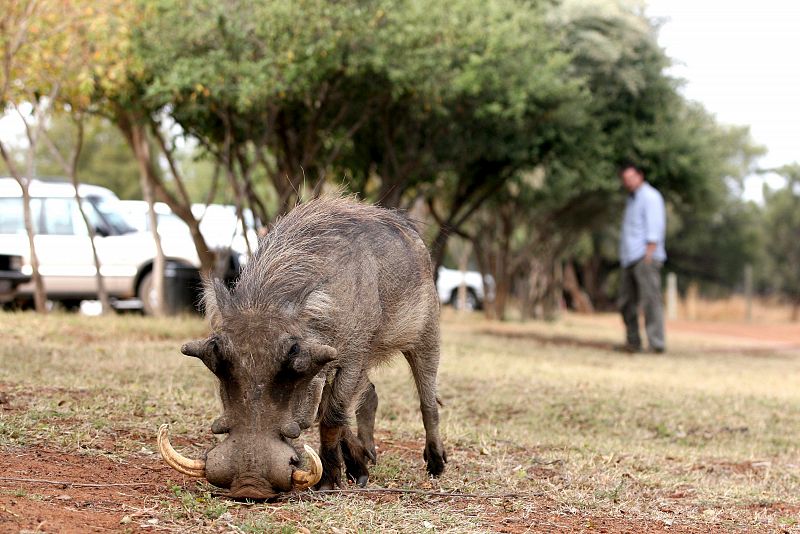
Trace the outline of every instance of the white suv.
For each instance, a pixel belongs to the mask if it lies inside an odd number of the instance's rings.
[[[34,242],[48,299],[62,302],[68,307],[76,306],[82,299],[97,299],[96,270],[87,228],[79,212],[72,184],[62,181],[47,181],[35,179],[30,182],[31,207],[35,234]],[[84,210],[96,233],[95,243],[106,288],[110,296],[116,299],[139,298],[146,312],[151,283],[151,271],[156,252],[154,240],[149,233],[137,231],[128,224],[118,209],[119,198],[106,188],[82,184],[79,188]],[[14,178],[0,178],[0,253],[20,255],[23,259],[22,273],[31,274],[29,241],[24,227],[22,190]],[[192,242],[163,238],[162,247],[168,260],[178,265],[199,268],[200,262]],[[33,283],[27,283],[18,288],[17,297],[30,298],[33,293]]]

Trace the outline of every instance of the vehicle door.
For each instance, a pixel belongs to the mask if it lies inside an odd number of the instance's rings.
[[[54,296],[87,295],[96,294],[95,264],[87,229],[74,198],[62,197],[32,198],[32,209],[34,216],[38,216],[39,230],[34,241],[47,293]]]

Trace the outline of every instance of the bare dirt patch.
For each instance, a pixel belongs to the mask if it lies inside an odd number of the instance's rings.
[[[78,455],[40,448],[29,450],[2,451],[3,465],[0,480],[0,532],[38,531],[47,532],[176,531],[175,524],[159,522],[163,501],[176,500],[176,492],[192,492],[195,481],[174,473],[155,458],[137,458],[124,461],[113,460],[100,455]],[[526,507],[520,507],[520,495],[501,498],[463,498],[429,495],[411,495],[423,507],[447,506],[450,512],[461,512],[478,520],[488,531],[510,533],[558,531],[624,533],[653,532],[709,532],[710,525],[675,525],[622,517],[587,516],[575,510],[563,510],[547,497],[524,497]],[[283,514],[280,502],[251,505],[241,508],[231,508],[233,518],[261,509],[265,513],[284,522],[290,532],[302,525],[302,518],[294,514]],[[381,504],[395,503],[410,496],[377,491],[373,493],[343,494],[335,498],[368,500]],[[384,453],[406,455],[418,449],[418,443],[398,442],[388,439],[381,442]],[[282,501],[297,499],[318,499],[312,493],[304,496],[287,496]],[[226,528],[220,524],[220,531],[235,531]]]
[[[765,323],[673,320],[666,323],[668,345],[674,341],[681,347],[691,346],[694,340],[703,339],[704,353],[721,353],[734,352],[756,355],[800,350],[800,324],[786,323]],[[624,332],[620,318],[613,314],[584,315],[568,314],[567,320],[581,328],[581,332],[570,331],[563,334],[555,333],[552,328],[542,327],[540,323],[487,323],[474,330],[482,334],[517,339],[528,339],[547,345],[571,346],[604,350],[611,350],[622,341]],[[609,339],[608,333],[616,329],[620,335]],[[603,333],[599,338],[596,333]]]
[[[706,336],[717,336],[738,340],[743,344],[748,343],[756,343],[755,347],[759,347],[763,344],[770,344],[778,348],[787,349],[800,349],[800,324],[794,324],[788,323],[774,324],[736,322],[684,321],[670,321],[667,327],[672,331],[680,333],[699,334]]]
[[[178,480],[186,485],[191,482],[178,474],[167,473],[167,468],[154,459],[138,459],[127,461],[114,461],[100,455],[74,455],[46,449],[8,450],[2,452],[2,476],[0,480],[0,531],[38,530],[45,532],[58,532],[140,530],[138,523],[149,519],[147,512],[159,499],[170,496],[166,480]]]

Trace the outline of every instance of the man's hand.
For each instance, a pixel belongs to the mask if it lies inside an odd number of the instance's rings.
[[[651,242],[647,243],[645,255],[643,260],[646,265],[650,265],[653,260],[653,256],[655,252],[657,245],[656,243]]]

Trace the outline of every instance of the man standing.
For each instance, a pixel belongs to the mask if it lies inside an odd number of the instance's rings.
[[[665,345],[660,269],[666,259],[665,242],[666,218],[663,196],[645,180],[643,171],[635,164],[627,163],[619,168],[620,179],[628,194],[621,231],[620,248],[620,258],[622,269],[620,285],[620,307],[626,329],[626,344],[618,348],[626,352],[640,352],[642,348],[638,319],[640,304],[644,311],[646,330],[650,352],[664,353]]]

